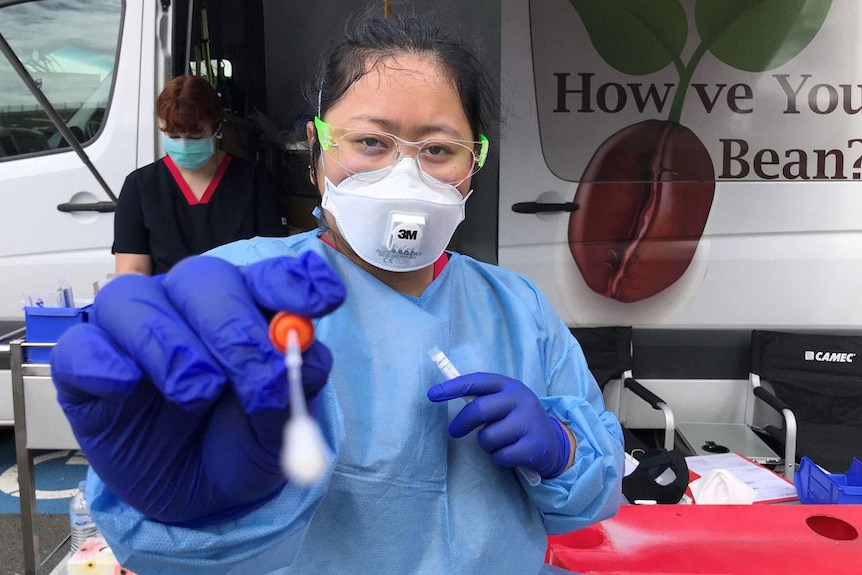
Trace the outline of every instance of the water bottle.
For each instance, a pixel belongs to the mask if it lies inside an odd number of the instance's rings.
[[[90,514],[85,494],[85,481],[80,481],[78,492],[72,497],[69,508],[71,532],[71,545],[70,552],[74,553],[87,539],[101,536]]]

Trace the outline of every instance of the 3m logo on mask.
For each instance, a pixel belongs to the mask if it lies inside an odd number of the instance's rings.
[[[804,353],[804,359],[807,361],[825,362],[840,363],[853,363],[856,353],[848,352],[807,351],[806,351]]]
[[[398,252],[403,255],[414,255],[418,253],[416,249],[420,244],[423,234],[426,222],[426,218],[423,214],[396,212],[390,214],[386,232],[385,245],[387,250]]]

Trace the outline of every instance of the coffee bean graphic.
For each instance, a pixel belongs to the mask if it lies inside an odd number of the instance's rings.
[[[715,181],[713,163],[704,145],[691,130],[674,121],[647,120],[626,127],[612,135],[599,146],[585,169],[574,200],[581,208],[569,218],[568,239],[571,253],[587,285],[596,293],[623,302],[636,302],[657,294],[677,281],[689,266],[704,230],[714,197]]]

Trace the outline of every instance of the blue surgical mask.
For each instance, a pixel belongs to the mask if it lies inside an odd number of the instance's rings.
[[[214,154],[214,138],[208,138],[197,139],[175,138],[162,134],[162,142],[165,150],[177,166],[191,170],[196,170],[202,167]]]

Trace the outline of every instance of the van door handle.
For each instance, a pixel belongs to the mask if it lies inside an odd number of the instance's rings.
[[[57,208],[59,211],[68,213],[75,212],[92,212],[107,213],[114,212],[116,204],[111,201],[98,201],[100,202],[88,203],[63,203],[58,205]]]
[[[520,202],[512,205],[511,210],[517,213],[538,213],[561,212],[573,212],[579,210],[579,205],[573,202],[553,203],[531,202]]]

